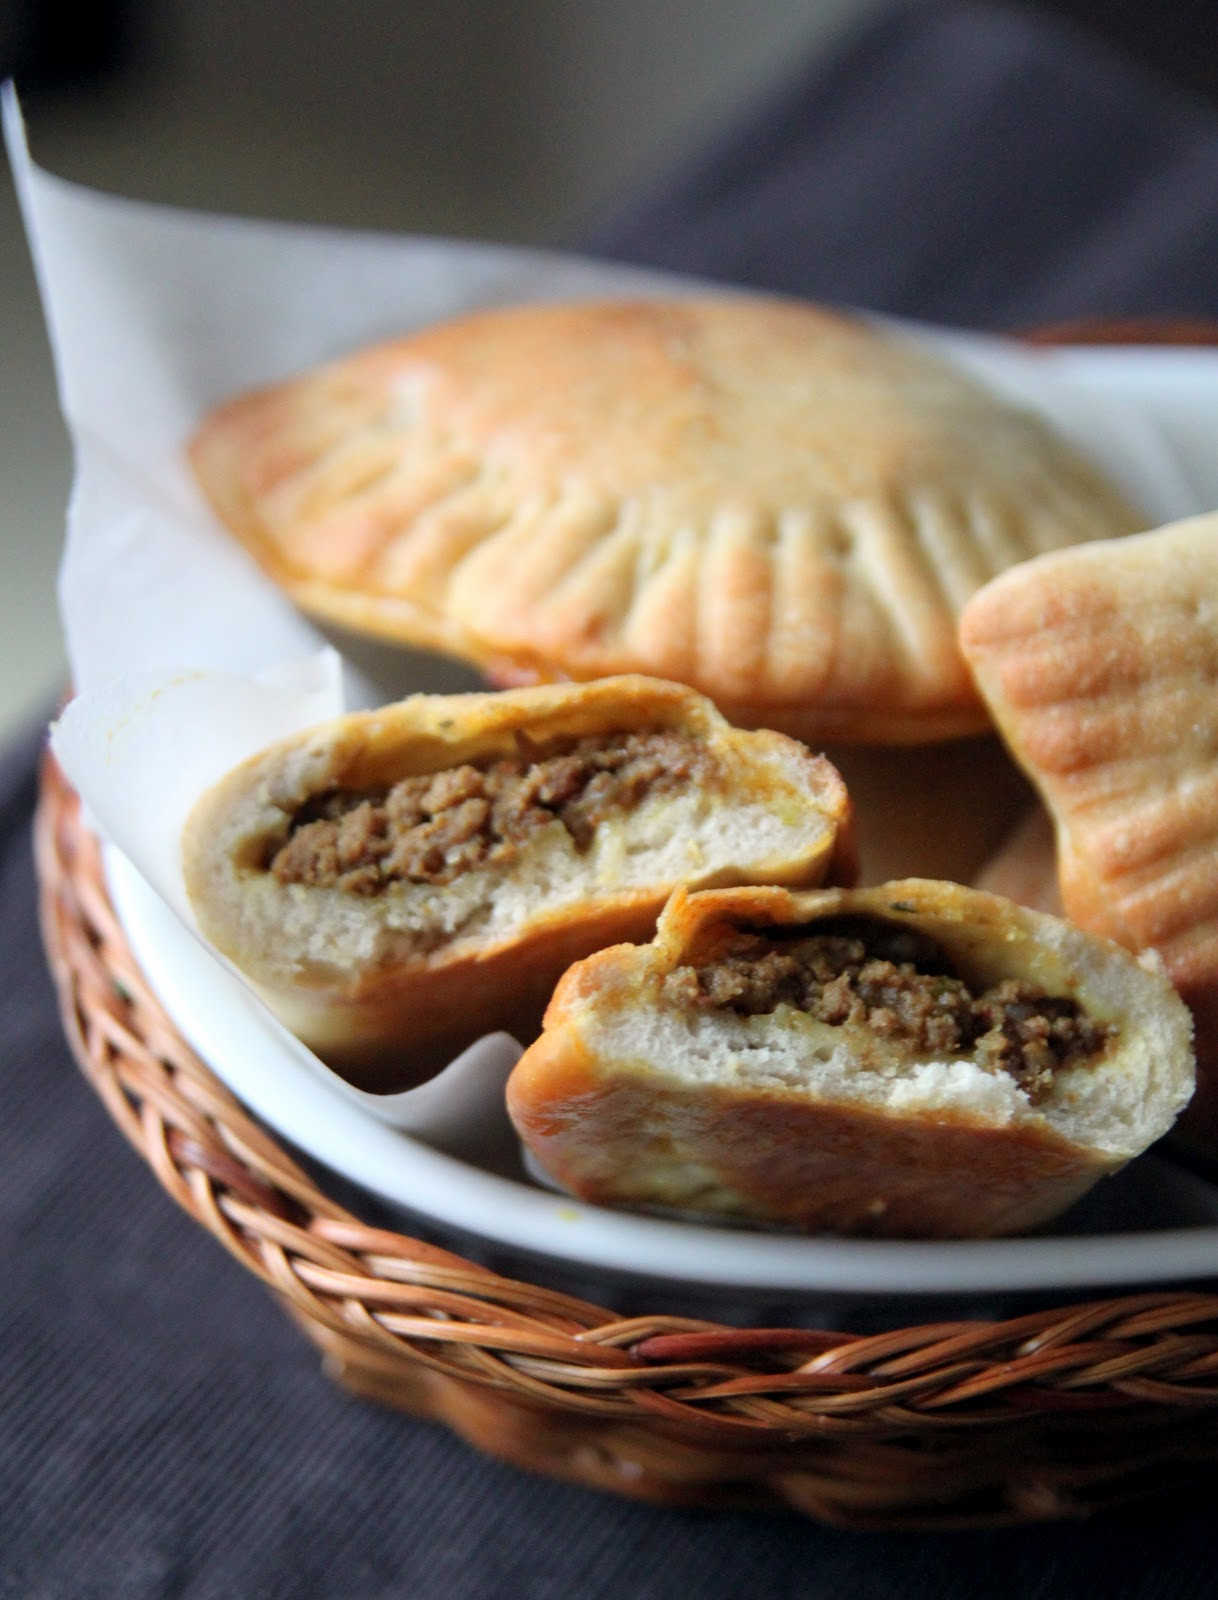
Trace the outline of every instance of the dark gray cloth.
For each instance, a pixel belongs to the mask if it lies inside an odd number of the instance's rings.
[[[1088,1595],[1186,1600],[1214,1592],[1213,1479],[1198,1479],[1196,1500],[1095,1523],[961,1535],[845,1535],[790,1517],[658,1510],[529,1477],[481,1457],[441,1429],[349,1400],[322,1377],[314,1354],[258,1284],[173,1206],[115,1130],[67,1056],[36,937],[29,831],[34,791],[34,743],[12,750],[0,771],[0,1286],[0,1596],[23,1600],[310,1600],[433,1600],[767,1596],[947,1600],[971,1596]],[[882,21],[719,142],[705,159],[596,234],[600,247],[624,256],[926,317],[1002,326],[1083,312],[1177,309],[1218,314],[1218,120],[1071,33],[1022,13],[977,6],[925,5]]]
[[[1072,25],[1018,8],[914,3],[870,28],[826,67],[817,63],[699,158],[589,233],[592,248],[645,263],[942,323],[1006,330],[1079,316],[1188,312],[1218,316],[1218,117],[1208,104],[1158,82]]]

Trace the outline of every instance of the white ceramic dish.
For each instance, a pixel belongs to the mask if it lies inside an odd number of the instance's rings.
[[[111,882],[117,907],[140,962],[183,1034],[234,1092],[273,1129],[315,1159],[389,1203],[505,1249],[595,1275],[653,1280],[744,1302],[774,1299],[809,1313],[861,1299],[889,1301],[930,1296],[995,1300],[1025,1292],[1078,1293],[1197,1279],[1218,1273],[1218,1188],[1152,1154],[1103,1184],[1047,1237],[980,1242],[900,1243],[780,1236],[697,1226],[591,1208],[536,1187],[523,1172],[507,1121],[499,1115],[474,1146],[435,1148],[376,1119],[335,1090],[313,1058],[183,926],[120,856],[111,855]],[[1151,511],[1163,518],[1218,503],[1218,466],[1206,443],[1218,425],[1218,355],[1209,351],[1087,349],[1053,353],[1054,377],[1099,408],[1110,462],[1125,418],[1153,423],[1147,434],[1135,426],[1126,465]]]
[[[1105,1182],[1048,1236],[997,1241],[914,1243],[792,1237],[693,1225],[593,1208],[540,1188],[524,1173],[512,1133],[501,1111],[471,1139],[439,1147],[403,1133],[345,1098],[312,1055],[274,1021],[255,997],[178,920],[120,855],[110,851],[107,863],[115,904],[143,969],[185,1037],[245,1104],[293,1145],[387,1203],[516,1255],[542,1258],[590,1278],[649,1280],[749,1306],[781,1298],[784,1307],[811,1315],[861,1300],[889,1302],[939,1295],[976,1305],[1030,1292],[1074,1294],[1184,1281],[1218,1274],[1218,1187],[1152,1154]],[[1092,424],[1111,466],[1130,423],[1126,474],[1151,510],[1163,518],[1218,503],[1218,466],[1204,442],[1218,423],[1218,355],[1207,351],[1088,349],[1053,353],[1054,380],[1074,391],[1074,405],[1092,395],[1101,414]],[[463,685],[428,681],[381,685],[386,693]],[[985,352],[968,351],[983,366]]]
[[[253,995],[180,923],[121,856],[111,851],[107,865],[114,902],[141,966],[183,1035],[250,1110],[301,1150],[390,1203],[515,1252],[546,1256],[590,1274],[649,1278],[740,1299],[751,1294],[815,1308],[850,1300],[938,1295],[996,1297],[1031,1291],[1073,1291],[1157,1284],[1212,1275],[1218,1263],[1218,1189],[1152,1156],[1102,1185],[1051,1237],[975,1242],[897,1243],[783,1236],[692,1225],[609,1211],[581,1204],[531,1185],[517,1164],[506,1120],[485,1139],[476,1160],[430,1147],[370,1116],[335,1092],[304,1048],[281,1028]]]

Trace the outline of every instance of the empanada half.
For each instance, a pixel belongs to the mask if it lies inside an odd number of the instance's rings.
[[[961,645],[1005,740],[1045,800],[1055,823],[1062,904],[1072,920],[1135,949],[1154,947],[1196,1016],[1199,1091],[1190,1121],[1218,1131],[1218,621],[1218,517],[1210,514],[1134,537],[1045,555],[1000,577],[974,597],[961,618]]]
[[[849,801],[836,769],[782,734],[733,730],[706,700],[675,685],[627,676],[588,684],[450,697],[417,697],[377,711],[351,714],[284,741],[238,767],[198,802],[182,841],[186,886],[202,932],[248,977],[281,1019],[333,1067],[366,1089],[402,1089],[425,1078],[480,1035],[500,1028],[531,1038],[559,976],[571,962],[608,943],[651,937],[659,911],[676,884],[843,881],[852,871]]]
[[[570,970],[555,993],[541,1035],[508,1079],[508,1111],[535,1161],[560,1185],[589,1201],[815,1230],[895,1237],[986,1236],[1040,1226],[1166,1131],[1193,1088],[1189,1015],[1151,955],[1140,962],[1117,946],[997,897],[947,883],[913,879],[856,891],[749,888],[674,896],[651,944],[603,950]]]
[[[980,729],[986,719],[957,648],[955,618],[968,595],[999,571],[1038,552],[1145,525],[1119,494],[1043,425],[920,348],[854,319],[793,301],[737,298],[537,305],[481,312],[380,346],[221,406],[202,423],[189,448],[199,480],[218,513],[302,606],[329,620],[468,659],[501,683],[553,681],[636,671],[687,683],[710,696],[734,722],[775,727],[810,740],[918,741]]]

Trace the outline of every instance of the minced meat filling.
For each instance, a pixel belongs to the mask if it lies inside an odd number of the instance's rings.
[[[1048,1095],[1056,1071],[1099,1054],[1112,1029],[1091,1017],[1070,997],[1055,997],[1020,979],[1006,979],[979,993],[952,972],[943,951],[921,934],[878,919],[844,917],[817,934],[738,933],[705,965],[679,967],[663,981],[666,998],[683,1007],[728,1009],[745,1016],[768,1013],[785,1003],[831,1026],[852,1024],[906,1044],[917,1054],[941,1058],[968,1051],[981,1068],[1005,1072],[1037,1103]]]
[[[638,805],[647,795],[673,790],[705,776],[711,760],[703,746],[676,731],[660,731],[587,737],[539,750],[519,734],[516,753],[404,779],[383,792],[361,793],[337,790],[315,797],[294,817],[290,836],[267,865],[279,882],[328,887],[371,897],[398,881],[444,885],[477,866],[507,864],[530,837],[546,824],[561,821],[580,852],[587,850],[602,819]]]

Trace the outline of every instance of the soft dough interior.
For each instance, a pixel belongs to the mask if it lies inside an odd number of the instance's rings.
[[[399,957],[407,950],[423,953],[470,938],[496,939],[589,900],[688,881],[705,885],[738,881],[739,869],[803,854],[829,829],[799,789],[801,774],[795,763],[772,753],[764,758],[765,782],[757,784],[757,759],[749,763],[747,798],[739,764],[727,753],[702,750],[698,780],[648,792],[627,808],[609,811],[580,843],[557,817],[527,835],[506,861],[472,866],[442,884],[397,880],[372,894],[306,883],[281,883],[266,867],[276,847],[289,837],[295,811],[281,800],[241,853],[242,913],[247,938],[277,949],[280,963],[302,974],[355,964],[363,968]],[[297,811],[310,797],[300,795]]]
[[[651,1076],[660,1070],[670,1083],[689,1089],[784,1090],[834,1103],[864,1105],[898,1114],[956,1118],[997,1126],[1025,1123],[1052,1127],[1059,1135],[1099,1151],[1122,1155],[1141,1138],[1153,1081],[1158,1077],[1152,1029],[1149,1041],[1135,1042],[1119,1020],[1130,999],[1120,1004],[1105,971],[1093,974],[1084,1011],[1102,1026],[1099,1047],[1057,1068],[1047,1089],[1035,1097],[975,1049],[935,1052],[877,1032],[859,1023],[829,1024],[787,1002],[753,1016],[724,1007],[682,1003],[664,983],[668,974],[653,970],[646,980],[647,1004],[611,1004],[581,1012],[581,1031],[590,1053],[636,1075]],[[1008,975],[1023,978],[1017,960]]]

